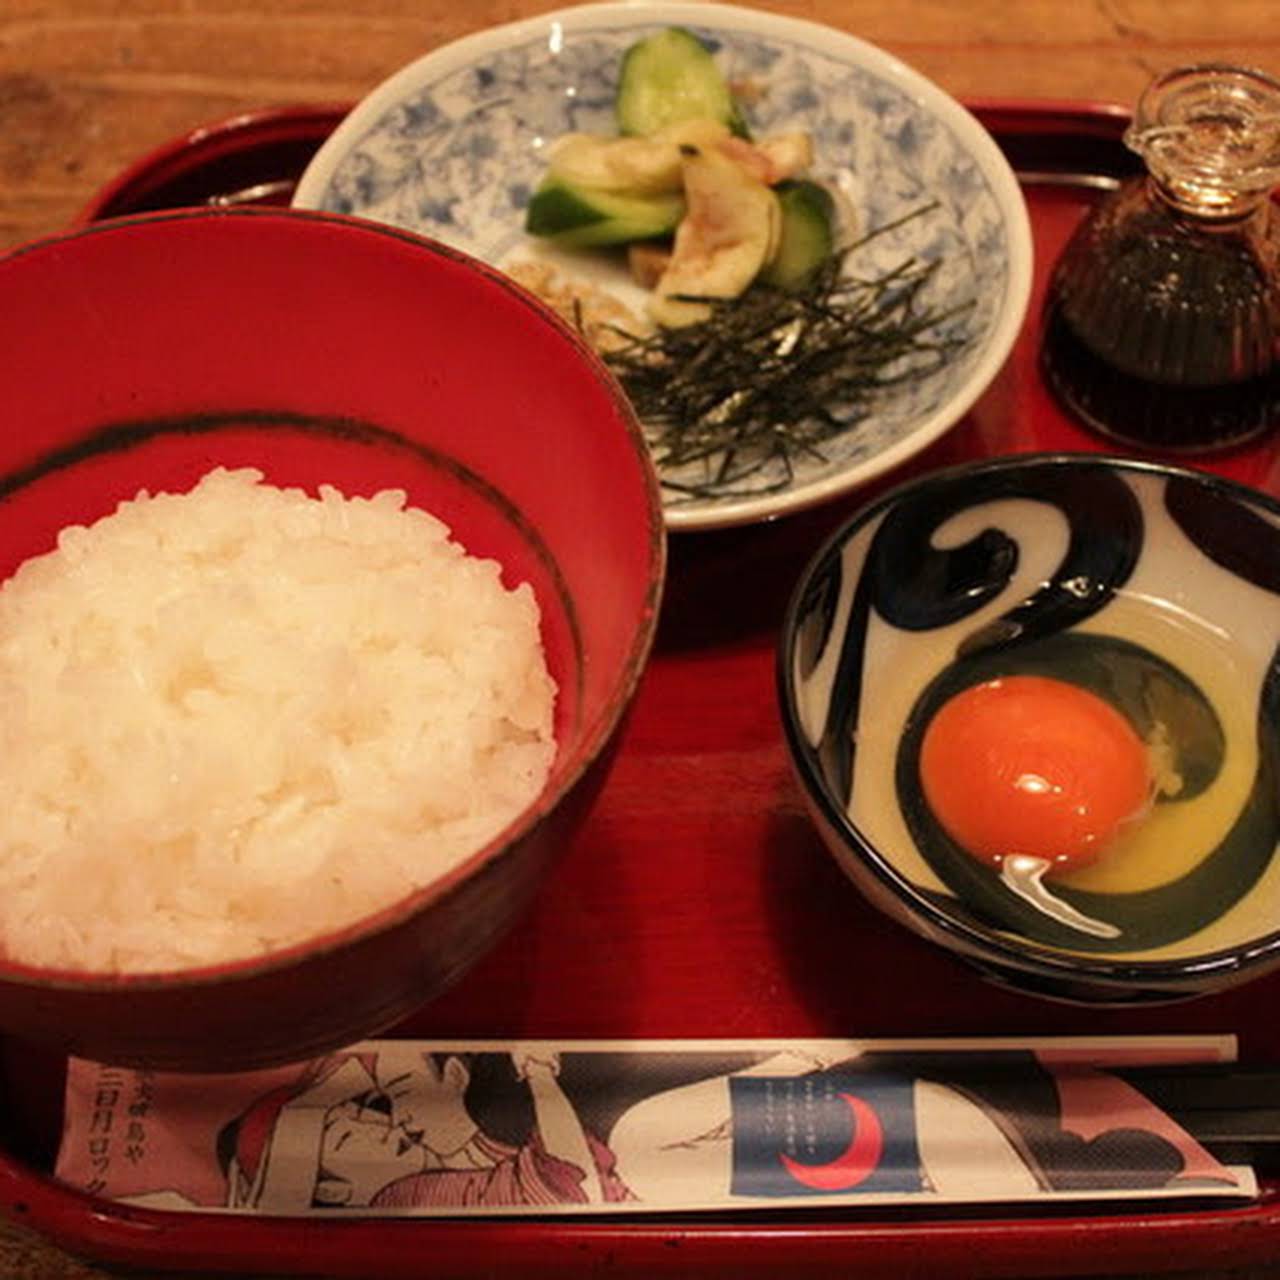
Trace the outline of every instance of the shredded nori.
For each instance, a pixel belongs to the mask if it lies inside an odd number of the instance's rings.
[[[876,400],[897,385],[929,377],[969,340],[966,336],[940,332],[940,326],[973,307],[972,301],[942,312],[929,309],[923,296],[940,263],[907,259],[893,270],[868,280],[846,272],[852,255],[874,238],[938,207],[932,204],[872,232],[825,261],[803,289],[787,290],[757,283],[736,299],[690,298],[713,308],[707,320],[638,337],[618,330],[625,343],[604,355],[644,424],[662,485],[678,499],[768,495],[792,484],[795,460],[805,455],[823,459],[822,443],[856,426],[874,411]]]

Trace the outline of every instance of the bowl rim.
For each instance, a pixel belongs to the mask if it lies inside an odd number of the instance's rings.
[[[151,225],[180,223],[211,227],[254,220],[285,227],[317,227],[340,232],[347,244],[394,242],[410,252],[434,255],[474,273],[529,313],[535,324],[548,326],[567,341],[615,409],[634,457],[646,499],[648,580],[638,623],[611,692],[594,721],[585,722],[574,766],[557,777],[554,764],[550,782],[528,806],[491,839],[440,876],[355,921],[267,953],[182,969],[140,972],[99,972],[31,966],[0,957],[0,985],[90,993],[197,990],[257,979],[360,945],[403,926],[426,907],[446,898],[542,828],[600,758],[630,707],[655,642],[668,565],[667,543],[658,486],[638,419],[613,375],[580,335],[553,311],[488,264],[461,251],[403,229],[344,215],[288,208],[244,206],[150,211],[105,219],[21,243],[0,256],[0,291],[5,267],[16,260],[48,252],[58,259],[69,245],[92,238],[132,233]],[[551,559],[548,568],[558,575],[558,565]]]
[[[1010,162],[972,111],[935,82],[890,52],[848,31],[806,19],[729,3],[704,4],[701,0],[603,0],[565,8],[475,31],[426,52],[387,77],[361,98],[314,154],[300,178],[292,198],[293,207],[316,208],[347,152],[392,105],[421,86],[428,73],[448,74],[504,46],[550,31],[552,40],[585,25],[673,24],[709,30],[740,30],[759,36],[790,36],[797,43],[847,57],[850,62],[884,77],[921,109],[943,120],[957,145],[977,164],[1000,212],[1008,259],[1004,298],[966,377],[949,397],[901,437],[869,457],[829,474],[774,493],[700,504],[663,506],[665,521],[672,532],[724,529],[804,511],[860,488],[926,449],[959,423],[999,373],[1019,337],[1030,305],[1034,272],[1034,243],[1026,200]]]
[[[221,159],[252,155],[273,144],[320,144],[352,108],[350,101],[308,101],[249,109],[215,117],[170,137],[135,158],[106,181],[83,203],[68,226],[72,229],[105,220],[166,211],[176,205],[138,207],[137,203],[165,184],[201,172]]]
[[[776,651],[775,688],[790,762],[810,804],[840,840],[842,851],[833,854],[839,862],[852,861],[909,913],[934,933],[945,934],[958,953],[1007,973],[1014,971],[1057,982],[1088,983],[1104,989],[1146,985],[1171,991],[1209,989],[1228,976],[1280,960],[1280,926],[1238,945],[1173,960],[1109,960],[1056,950],[1029,940],[1016,942],[1000,930],[959,919],[926,896],[869,841],[832,796],[814,762],[796,711],[793,657],[805,595],[819,572],[835,557],[853,534],[905,498],[958,478],[1041,467],[1070,467],[1182,478],[1267,510],[1280,521],[1280,500],[1237,481],[1181,464],[1091,451],[1043,451],[959,463],[922,475],[888,490],[857,511],[826,538],[804,568],[786,608]]]

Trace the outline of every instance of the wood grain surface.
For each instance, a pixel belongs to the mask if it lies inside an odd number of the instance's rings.
[[[210,120],[268,105],[356,100],[398,67],[436,46],[480,28],[557,7],[542,0],[259,0],[0,0],[0,248],[62,228],[100,186],[139,155]],[[1132,102],[1152,73],[1183,62],[1228,59],[1280,72],[1280,17],[1274,0],[873,0],[776,0],[760,6],[835,26],[883,46],[958,96],[1019,96]]]
[[[0,251],[65,227],[101,186],[138,157],[204,123],[270,105],[353,101],[399,67],[434,47],[481,28],[558,7],[545,0],[0,0]],[[1131,103],[1154,72],[1191,61],[1232,61],[1280,73],[1280,4],[1275,0],[773,0],[758,7],[829,24],[883,46],[957,96]],[[70,1280],[108,1275],[74,1260],[17,1226],[0,1223],[0,1277]]]

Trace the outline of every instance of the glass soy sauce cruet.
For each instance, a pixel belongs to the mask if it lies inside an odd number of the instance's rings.
[[[1143,93],[1124,142],[1143,158],[1147,172],[1124,183],[1089,215],[1066,247],[1050,281],[1041,358],[1047,381],[1060,398],[1090,427],[1125,444],[1158,451],[1207,452],[1244,442],[1280,422],[1280,205],[1270,197],[1280,178],[1280,81],[1258,71],[1217,64],[1179,68],[1156,78]]]

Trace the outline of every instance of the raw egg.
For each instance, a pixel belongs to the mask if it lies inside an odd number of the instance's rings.
[[[1125,823],[1141,814],[1150,804],[1153,785],[1148,749],[1127,718],[1102,698],[1071,682],[1041,676],[1014,675],[971,686],[948,700],[929,723],[920,746],[920,776],[926,800],[945,832],[972,857],[998,865],[1009,856],[1045,859],[1053,872],[1086,865],[1103,852]]]

